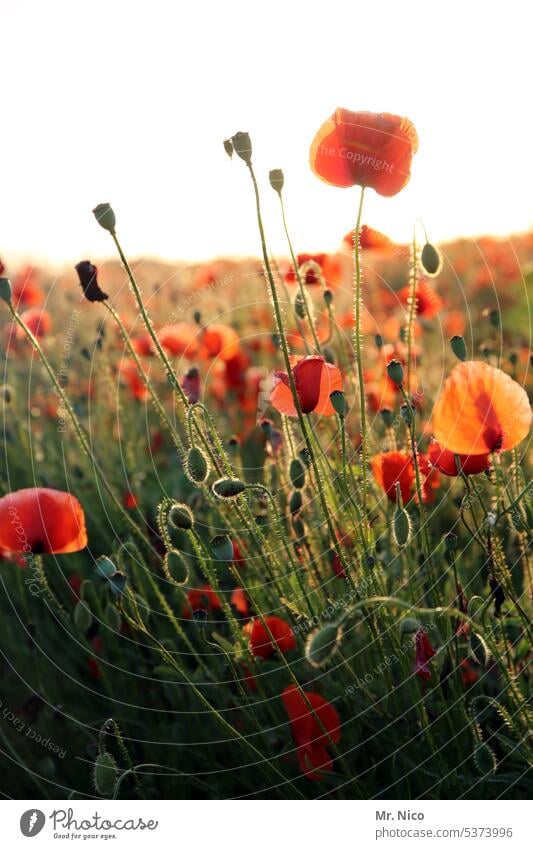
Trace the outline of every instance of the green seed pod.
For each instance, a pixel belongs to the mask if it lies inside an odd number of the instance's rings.
[[[109,203],[100,203],[93,209],[93,213],[100,226],[111,233],[115,233],[116,225],[116,218],[113,210]]]
[[[463,362],[467,360],[467,350],[464,338],[463,336],[456,335],[451,338],[450,343],[453,352],[458,359]]]
[[[469,642],[472,656],[478,664],[484,667],[487,665],[489,658],[489,650],[483,638],[479,634],[472,630]]]
[[[412,534],[412,527],[409,515],[405,508],[399,504],[397,504],[393,520],[393,532],[395,541],[398,547],[402,547],[406,545],[410,542]]]
[[[386,368],[389,378],[395,383],[399,386],[403,383],[404,375],[404,370],[402,364],[398,360],[394,359],[388,363]]]
[[[216,481],[212,486],[212,491],[214,495],[221,499],[230,499],[235,498],[241,494],[246,490],[246,484],[239,479],[225,478]]]
[[[310,634],[305,645],[305,656],[307,661],[315,668],[323,668],[338,650],[341,642],[343,633],[342,626],[335,623],[330,623],[322,627],[317,629]]]
[[[474,749],[474,760],[477,768],[481,774],[485,776],[495,774],[497,767],[497,762],[494,753],[488,744],[481,742],[476,745]]]
[[[292,485],[296,489],[301,489],[305,486],[306,478],[306,474],[305,467],[299,459],[293,458],[291,461],[289,469],[289,475]]]
[[[118,610],[114,604],[108,603],[104,611],[104,621],[112,631],[116,633],[119,632],[122,624],[122,619]]]
[[[171,550],[167,551],[164,557],[163,568],[165,574],[168,579],[177,584],[182,585],[186,584],[188,580],[188,568],[187,564],[178,551],[172,548]]]
[[[9,279],[5,278],[0,278],[0,300],[3,300],[8,306],[12,304],[12,287]]]
[[[252,148],[250,136],[247,132],[237,132],[231,139],[235,153],[248,165],[251,165],[252,152]]]
[[[406,635],[411,635],[415,633],[421,629],[421,624],[416,618],[407,617],[401,620],[399,628],[400,628],[400,633],[402,637]]]
[[[183,503],[174,503],[168,513],[168,523],[173,528],[187,531],[192,529],[194,522],[194,516],[189,506]]]
[[[117,775],[117,765],[115,760],[108,752],[101,752],[98,756],[95,762],[93,776],[94,786],[96,790],[101,796],[108,797],[112,796],[115,790]]]
[[[75,606],[73,616],[75,625],[80,631],[85,632],[89,629],[93,621],[92,611],[86,601],[80,601]]]
[[[215,536],[211,539],[209,544],[214,559],[218,561],[227,563],[232,561],[234,553],[232,541],[229,536],[225,534]]]
[[[329,397],[331,404],[336,413],[339,418],[345,418],[346,412],[346,400],[344,392],[338,390],[334,390]]]
[[[392,410],[387,407],[383,407],[380,412],[382,419],[385,425],[385,427],[390,428],[393,426],[394,420],[394,415]]]
[[[293,516],[299,512],[302,508],[303,502],[301,490],[296,489],[292,491],[289,500],[289,510]]]
[[[434,246],[428,242],[427,242],[422,249],[420,259],[422,267],[426,275],[433,277],[438,275],[440,273],[442,266],[442,258],[439,250]]]
[[[269,179],[271,187],[280,195],[284,185],[284,172],[280,169],[274,169],[269,172]]]
[[[227,139],[223,141],[223,143],[224,149],[226,153],[230,158],[231,159],[234,151],[233,146],[231,139]]]
[[[207,479],[209,472],[209,465],[206,457],[201,449],[197,447],[192,447],[187,454],[185,465],[185,470],[188,476],[193,483],[203,483]]]

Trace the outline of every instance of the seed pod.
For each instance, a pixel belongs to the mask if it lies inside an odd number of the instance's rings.
[[[474,749],[474,760],[477,768],[481,774],[485,776],[494,774],[497,769],[497,762],[493,751],[487,743],[481,742],[476,745]]]
[[[230,538],[227,534],[222,534],[216,536],[211,539],[209,544],[214,559],[221,562],[230,562],[233,560],[234,552],[232,540]]]
[[[283,188],[284,184],[284,172],[280,169],[274,169],[269,172],[269,178],[270,184],[273,189],[280,194]]]
[[[234,151],[233,146],[231,139],[227,139],[223,141],[223,143],[224,149],[227,155],[228,155],[231,159]]]
[[[192,447],[187,454],[185,465],[185,471],[192,482],[197,483],[203,483],[207,479],[209,471],[209,465],[206,456],[200,448],[196,447]]]
[[[119,632],[121,627],[122,621],[120,614],[114,604],[108,603],[104,611],[104,618],[105,622],[108,626],[113,632]]]
[[[398,386],[402,385],[404,377],[404,372],[403,365],[398,360],[394,359],[388,363],[386,368],[389,378]]]
[[[303,505],[303,501],[302,497],[301,490],[295,489],[291,494],[289,501],[289,510],[293,516],[301,510]]]
[[[463,336],[455,335],[450,340],[450,345],[455,356],[462,362],[466,361],[467,357],[467,350],[465,341]]]
[[[80,631],[85,632],[90,628],[93,618],[90,608],[86,601],[79,601],[74,608],[74,622],[76,626]]]
[[[97,758],[94,767],[93,778],[95,789],[101,796],[108,797],[112,796],[115,790],[117,775],[117,765],[115,760],[108,752],[101,752]]]
[[[317,629],[310,634],[305,645],[305,656],[307,661],[315,668],[320,668],[325,666],[338,650],[342,639],[342,626],[335,623],[330,623],[322,627]]]
[[[289,476],[293,487],[297,489],[301,489],[305,486],[306,476],[305,467],[299,459],[293,458],[291,461],[289,469]]]
[[[114,211],[109,203],[100,203],[93,209],[93,213],[100,226],[111,233],[115,233],[116,223],[116,219]]]
[[[235,152],[247,165],[251,165],[252,152],[252,148],[250,136],[247,132],[238,132],[230,138]]]
[[[410,542],[412,534],[412,527],[409,515],[405,508],[398,502],[396,508],[394,515],[393,522],[393,532],[396,544],[401,548]]]
[[[442,258],[439,250],[433,245],[427,242],[422,249],[420,259],[423,270],[430,277],[436,276],[440,273],[442,266]]]
[[[216,496],[221,499],[230,499],[235,498],[241,494],[246,490],[246,484],[239,479],[225,478],[216,481],[212,486],[212,490],[215,495]]]
[[[344,392],[339,390],[335,390],[330,394],[329,398],[332,406],[339,418],[343,419],[346,414],[346,400]]]
[[[163,564],[163,569],[166,577],[173,582],[180,585],[186,584],[188,580],[188,568],[187,564],[178,551],[173,548],[165,553]]]
[[[456,550],[457,548],[458,539],[456,534],[450,532],[445,535],[444,538],[445,547],[447,551],[452,552]]]
[[[469,641],[470,645],[470,649],[472,656],[479,665],[486,667],[489,657],[489,650],[483,638],[479,634],[472,630]]]
[[[173,528],[187,531],[192,529],[194,522],[194,516],[189,506],[183,503],[174,503],[168,513],[168,523]]]

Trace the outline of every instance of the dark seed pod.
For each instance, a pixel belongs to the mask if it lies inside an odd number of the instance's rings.
[[[107,797],[111,797],[115,790],[117,775],[117,764],[114,758],[108,752],[101,752],[98,756],[94,765],[93,778],[95,789],[102,796]]]
[[[450,532],[444,536],[444,541],[446,550],[452,552],[456,550],[458,542],[458,538],[456,534]]]
[[[393,411],[389,408],[383,407],[380,412],[382,419],[384,423],[387,428],[392,428],[394,421],[394,416]]]
[[[301,489],[305,486],[306,478],[306,472],[303,463],[299,459],[295,458],[290,461],[289,474],[292,486],[296,489]]]
[[[427,242],[422,249],[420,259],[423,270],[429,276],[436,276],[440,273],[442,266],[442,258],[439,250],[433,245]]]
[[[332,406],[339,418],[345,418],[346,414],[346,400],[344,392],[339,390],[335,390],[330,394],[329,398]]]
[[[201,449],[197,447],[193,447],[189,451],[186,458],[185,469],[188,476],[193,483],[203,483],[207,479],[209,471],[209,465],[206,457]]]
[[[326,288],[323,292],[323,299],[326,306],[330,306],[332,304],[334,297],[332,290],[328,288]]]
[[[284,184],[284,172],[280,169],[274,169],[269,172],[269,178],[270,184],[273,189],[280,194],[283,188]]]
[[[403,383],[404,375],[404,370],[402,365],[400,361],[393,359],[388,363],[386,368],[388,376],[395,384],[399,386]]]

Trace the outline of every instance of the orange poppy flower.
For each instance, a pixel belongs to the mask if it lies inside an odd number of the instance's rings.
[[[84,512],[77,498],[68,493],[48,488],[37,487],[18,490],[0,498],[0,548],[11,552],[58,554],[76,552],[86,547],[87,541]]]
[[[162,347],[170,354],[174,356],[180,356],[185,355],[189,357],[194,357],[198,350],[198,327],[194,325],[183,322],[168,325],[161,329],[158,335]]]
[[[148,394],[148,390],[141,378],[136,364],[133,359],[123,360],[120,369],[120,378],[128,387],[134,397],[141,401],[147,400]]]
[[[229,360],[235,357],[239,352],[239,338],[237,333],[232,327],[222,324],[211,324],[203,330],[200,339],[200,348],[199,355],[206,359],[210,359],[218,357],[223,361]]]
[[[44,302],[45,298],[44,294],[38,283],[37,274],[35,270],[32,266],[27,266],[20,271],[16,276],[13,282],[13,291],[12,296],[15,307],[35,307],[39,306]]]
[[[326,362],[322,357],[314,356],[301,358],[293,368],[294,379],[301,409],[304,414],[316,412],[322,415],[334,415],[334,410],[329,399],[330,394],[334,391],[342,391],[342,377],[338,368]],[[292,394],[288,375],[284,372],[279,371],[274,373],[274,385],[270,395],[270,402],[279,413],[295,417],[297,413]]]
[[[422,279],[418,281],[416,297],[417,302],[416,307],[416,311],[417,315],[427,319],[430,319],[436,316],[442,308],[443,304],[443,300],[426,280]],[[399,291],[398,295],[401,301],[407,306],[410,296],[410,286],[406,286]]]
[[[451,477],[455,477],[459,474],[456,463],[455,457],[457,456],[462,470],[465,475],[479,474],[485,471],[490,465],[490,454],[473,455],[456,455],[451,451],[442,448],[436,440],[432,438],[428,450],[428,457],[431,464],[444,474]]]
[[[396,502],[396,484],[399,482],[403,505],[410,500],[415,478],[415,474],[412,459],[408,454],[400,451],[390,451],[375,455],[371,461],[372,472],[378,484],[385,492],[391,501]]]
[[[330,772],[334,766],[327,747],[332,744],[337,745],[340,740],[340,718],[335,708],[328,701],[318,694],[305,691],[305,697],[295,684],[291,684],[282,691],[281,698],[290,721],[293,738],[297,748],[296,752],[299,765],[303,775],[312,780],[321,780],[320,772]]]
[[[461,455],[478,455],[510,450],[517,445],[528,435],[531,423],[532,413],[527,394],[523,388],[506,373],[481,361],[470,361],[457,364],[445,381],[443,390],[436,402],[433,412],[433,431],[436,439],[442,448]]]
[[[367,250],[388,250],[392,248],[394,244],[391,239],[379,231],[372,228],[366,225],[362,225],[360,229],[359,238],[361,248]],[[354,251],[354,238],[355,230],[351,230],[343,239],[343,243],[348,247],[350,251]]]
[[[52,325],[51,319],[48,312],[37,307],[34,307],[23,312],[20,316],[23,321],[31,332],[37,338],[41,338],[50,332]],[[22,339],[26,337],[21,327],[17,327],[17,337]]]
[[[277,650],[284,654],[292,650],[296,647],[296,639],[293,631],[289,624],[279,617],[275,616],[265,616],[266,627],[260,619],[255,619],[247,624],[244,628],[244,632],[249,638],[251,650],[254,656],[261,657],[267,659],[273,656]],[[272,635],[272,639],[268,632],[269,630]]]
[[[338,107],[333,115],[320,128],[311,145],[310,158],[311,167],[316,176],[331,185],[345,187],[356,185],[373,188],[376,192],[384,196],[394,196],[408,183],[412,158],[418,147],[417,131],[408,119],[386,113],[354,112]]]

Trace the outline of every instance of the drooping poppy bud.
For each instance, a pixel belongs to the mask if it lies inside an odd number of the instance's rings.
[[[342,638],[343,631],[341,626],[335,623],[328,623],[323,627],[317,629],[310,634],[306,642],[305,649],[305,656],[307,661],[315,668],[322,668],[332,659],[339,648]]]
[[[75,266],[83,292],[87,300],[91,302],[101,302],[107,300],[109,296],[100,289],[97,279],[97,268],[88,259],[80,262]]]
[[[442,266],[442,258],[439,250],[433,245],[427,242],[422,249],[420,259],[423,270],[428,276],[432,277],[436,276],[440,273]]]
[[[385,342],[383,336],[380,334],[376,334],[375,337],[375,343],[378,350],[381,350],[384,346]]]
[[[393,359],[387,365],[386,369],[389,377],[397,386],[401,386],[403,382],[404,376],[404,370],[402,365],[400,361]]]
[[[248,166],[251,164],[252,152],[252,148],[250,136],[247,132],[238,132],[230,138],[235,152]]]
[[[226,153],[229,157],[231,159],[233,155],[234,150],[233,145],[231,139],[226,139],[223,143],[224,149]]]
[[[111,797],[115,790],[118,771],[116,762],[112,755],[104,751],[99,754],[94,765],[93,777],[93,781],[95,789],[100,796]]]
[[[209,465],[206,457],[202,450],[198,447],[194,447],[189,450],[186,458],[185,467],[185,471],[193,483],[202,483],[207,479],[209,471]]]
[[[0,300],[3,300],[9,307],[12,303],[12,288],[10,280],[6,278],[0,278]]]
[[[194,522],[193,514],[189,506],[182,503],[174,503],[168,513],[168,522],[173,528],[187,531],[192,529]]]
[[[280,195],[284,185],[284,172],[280,169],[274,169],[269,172],[269,178],[270,184],[275,191]]]
[[[396,483],[396,507],[393,520],[393,532],[396,543],[400,548],[408,544],[411,538],[412,532],[411,521],[408,513],[401,502],[401,497],[400,482]]]
[[[295,489],[291,494],[289,501],[289,510],[293,516],[299,512],[302,508],[303,502],[301,490]]]
[[[289,475],[292,485],[297,489],[302,489],[305,485],[306,475],[304,466],[300,460],[294,457],[291,461],[289,469]]]
[[[298,318],[303,319],[306,317],[306,307],[305,296],[301,292],[297,292],[294,299],[293,306],[295,313]]]
[[[113,234],[115,233],[116,225],[116,219],[114,211],[109,203],[100,203],[93,209],[93,213],[97,221],[102,228]]]
[[[241,494],[246,490],[246,484],[239,479],[225,478],[224,479],[220,479],[213,483],[212,488],[214,495],[221,499],[230,499],[235,498]]]
[[[450,340],[450,345],[455,356],[462,362],[466,361],[468,355],[465,341],[463,336],[455,335]]]

